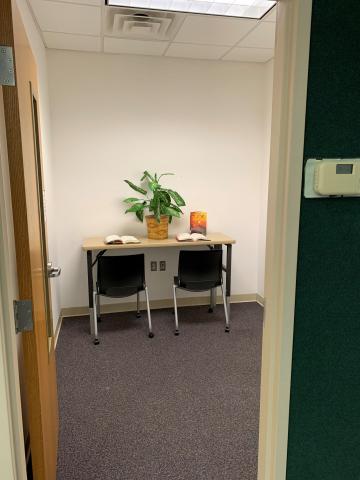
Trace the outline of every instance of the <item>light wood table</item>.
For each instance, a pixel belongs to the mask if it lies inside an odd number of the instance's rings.
[[[137,244],[116,244],[108,245],[104,243],[103,238],[96,237],[85,239],[82,245],[82,249],[86,252],[87,256],[88,290],[89,306],[90,320],[93,315],[93,292],[94,288],[93,279],[93,270],[98,258],[108,250],[131,250],[135,249],[146,250],[152,248],[177,248],[190,247],[197,248],[207,246],[210,248],[221,249],[224,244],[226,247],[226,266],[222,266],[226,274],[226,297],[228,308],[230,313],[231,276],[232,245],[237,242],[230,237],[221,233],[207,233],[208,241],[189,241],[181,242],[177,241],[175,237],[170,237],[164,240],[153,240],[146,238],[138,238],[141,242]],[[212,289],[210,299],[210,308],[214,309],[216,305],[216,289]]]

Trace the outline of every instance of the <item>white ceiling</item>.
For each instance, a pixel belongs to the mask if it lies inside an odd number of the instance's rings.
[[[266,62],[272,58],[274,50],[276,13],[275,7],[261,20],[193,14],[156,12],[148,11],[150,20],[132,16],[139,11],[105,6],[105,0],[29,0],[34,14],[45,43],[48,48],[99,52],[119,54],[134,54],[246,62]]]

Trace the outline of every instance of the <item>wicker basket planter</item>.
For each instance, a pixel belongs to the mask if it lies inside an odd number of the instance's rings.
[[[162,215],[160,219],[160,223],[158,223],[154,215],[147,215],[146,218],[148,234],[149,239],[157,240],[168,239],[168,231],[169,217],[166,215]]]

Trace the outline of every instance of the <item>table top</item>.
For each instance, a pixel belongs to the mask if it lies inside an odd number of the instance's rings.
[[[230,237],[221,233],[209,233],[207,236],[209,240],[207,241],[186,241],[178,242],[174,236],[164,240],[153,240],[151,239],[138,237],[141,243],[133,244],[104,244],[104,238],[100,237],[96,237],[85,239],[82,245],[82,249],[85,251],[104,250],[135,249],[157,248],[180,247],[180,248],[185,246],[198,247],[204,245],[213,245],[234,244],[237,242]]]

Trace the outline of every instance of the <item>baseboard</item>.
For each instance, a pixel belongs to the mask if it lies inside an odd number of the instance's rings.
[[[261,305],[263,308],[265,305],[265,300],[261,295],[257,294],[256,295],[256,299],[257,303]]]
[[[111,313],[133,311],[136,309],[136,302],[126,302],[122,303],[101,305],[101,313]],[[85,316],[89,314],[88,306],[82,306],[80,307],[67,307],[61,309],[61,318],[58,324],[57,332],[60,331],[62,319],[68,317]],[[230,303],[256,302],[264,306],[264,299],[259,294],[255,293],[253,294],[244,294],[232,295]],[[196,306],[207,305],[209,301],[208,297],[202,296],[192,297],[178,298],[178,306]],[[173,305],[173,299],[152,300],[150,303],[151,309],[157,310],[155,309],[171,308]],[[139,303],[142,310],[146,309],[146,303],[143,301]],[[217,296],[217,304],[222,304],[222,300],[221,296]]]

